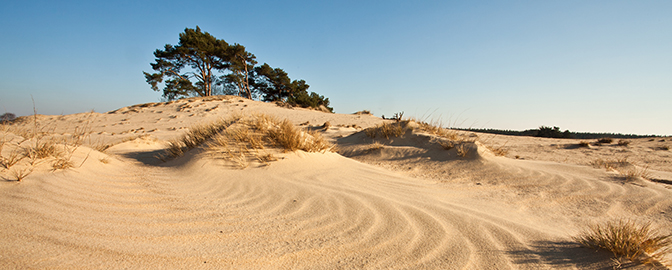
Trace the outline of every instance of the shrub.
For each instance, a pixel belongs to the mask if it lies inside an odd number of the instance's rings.
[[[581,147],[589,147],[590,143],[586,141],[582,141],[580,142],[579,142],[578,146]]]
[[[333,108],[329,107],[329,103],[330,103],[329,99],[325,97],[314,92],[312,92],[309,94],[305,91],[300,91],[292,95],[287,98],[287,103],[294,106],[298,106],[306,108],[319,108],[323,105],[329,112],[333,112]]]
[[[622,140],[619,140],[617,144],[620,146],[627,146],[632,142],[628,140],[620,139]]]
[[[571,132],[568,130],[561,132],[559,127],[556,126],[552,128],[544,126],[540,126],[538,130],[536,132],[536,137],[557,138],[571,138]]]
[[[609,144],[613,142],[613,140],[614,139],[606,137],[608,138],[602,138],[598,139],[598,143],[603,144]]]
[[[595,224],[590,226],[583,232],[573,239],[587,247],[597,249],[603,249],[612,252],[616,258],[625,258],[634,262],[651,262],[651,260],[659,260],[670,251],[669,247],[672,242],[671,235],[665,235],[656,230],[651,227],[651,223],[638,224],[631,220],[621,220],[615,221],[611,221],[601,224]]]

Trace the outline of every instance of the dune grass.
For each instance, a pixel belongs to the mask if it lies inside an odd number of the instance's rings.
[[[181,156],[187,151],[204,144],[207,152],[216,157],[231,161],[239,168],[246,168],[252,160],[265,164],[278,159],[271,152],[262,150],[268,148],[280,149],[282,151],[295,151],[300,150],[308,152],[333,151],[333,145],[328,142],[317,132],[307,131],[295,126],[288,120],[282,120],[262,114],[248,116],[236,115],[223,120],[218,120],[207,124],[195,126],[178,139],[170,140],[167,148],[161,158],[164,160]]]
[[[409,129],[408,124],[410,121],[406,120],[404,121],[390,122],[386,122],[373,127],[368,128],[364,131],[367,136],[371,138],[383,138],[387,139],[401,137]]]
[[[651,263],[655,261],[659,261],[664,256],[670,253],[670,246],[672,242],[671,234],[663,234],[658,230],[653,228],[651,222],[647,223],[639,224],[631,220],[625,220],[621,219],[616,221],[609,221],[604,223],[591,225],[584,231],[574,238],[578,242],[583,245],[590,248],[607,250],[613,253],[616,258],[620,259],[624,258],[634,262]]]

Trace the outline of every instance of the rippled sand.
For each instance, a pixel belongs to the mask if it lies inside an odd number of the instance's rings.
[[[264,103],[227,98],[123,108],[111,113],[39,117],[46,123],[57,123],[54,133],[65,133],[83,119],[91,123],[92,139],[116,144],[103,153],[82,146],[73,157],[76,168],[52,171],[44,164],[36,166],[35,171],[20,183],[12,180],[7,170],[1,172],[6,181],[0,182],[0,269],[31,268],[70,269],[84,268],[253,269],[610,269],[614,264],[609,254],[580,247],[570,238],[591,222],[623,217],[649,221],[669,229],[672,213],[672,194],[667,185],[643,180],[623,182],[615,173],[573,162],[556,162],[546,156],[563,152],[529,154],[525,160],[491,155],[480,142],[473,156],[461,159],[433,148],[422,134],[414,134],[376,151],[366,152],[359,150],[372,142],[358,132],[383,120],[367,115],[336,115],[300,109],[291,110]],[[290,119],[298,125],[319,126],[328,120],[332,127],[323,133],[340,145],[339,153],[279,153],[282,159],[267,166],[256,165],[246,169],[236,169],[195,149],[184,157],[164,163],[153,157],[164,147],[165,140],[179,135],[190,125],[241,111],[247,113],[262,112]],[[510,152],[546,149],[549,143],[533,138],[514,138],[531,143],[516,142]],[[651,170],[656,179],[672,179],[662,156],[657,164],[664,170]],[[590,159],[581,150],[566,153],[568,159]],[[643,140],[634,142],[631,150],[651,142]],[[508,139],[498,137],[488,142]]]

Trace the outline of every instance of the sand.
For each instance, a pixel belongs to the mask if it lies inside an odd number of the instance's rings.
[[[144,269],[148,268],[181,269],[609,269],[617,265],[610,253],[581,247],[571,238],[593,222],[624,218],[653,223],[667,233],[672,232],[672,193],[666,181],[672,181],[671,151],[659,149],[671,142],[634,138],[628,146],[607,145],[576,148],[579,141],[464,133],[475,140],[471,153],[463,157],[438,145],[434,135],[414,131],[394,139],[371,139],[362,130],[386,121],[371,115],[333,114],[230,97],[210,97],[132,106],[109,112],[37,117],[40,129],[65,138],[80,129],[88,131],[84,143],[71,154],[72,168],[54,171],[48,158],[31,165],[26,158],[0,174],[5,180],[0,182],[0,269]],[[316,130],[337,145],[337,151],[321,153],[292,152],[278,153],[279,160],[266,165],[257,162],[244,169],[235,168],[197,148],[181,157],[165,162],[154,157],[166,147],[166,141],[182,135],[192,126],[238,113],[248,115],[261,113],[291,120],[295,125]],[[35,123],[32,118],[1,133],[6,142],[1,154],[5,157]],[[611,170],[590,165],[596,161],[627,158],[627,162]],[[618,171],[646,169],[649,180],[639,178],[627,180]],[[20,182],[14,180],[11,170],[34,169]],[[509,152],[500,157],[489,150],[503,146]],[[625,264],[635,269],[657,266]],[[370,147],[375,141],[384,145],[378,149]],[[101,145],[111,146],[100,152]]]

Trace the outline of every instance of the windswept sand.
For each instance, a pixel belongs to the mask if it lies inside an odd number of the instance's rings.
[[[230,96],[131,106],[107,113],[92,113],[58,116],[37,116],[42,128],[64,137],[83,127],[92,132],[85,145],[77,149],[72,158],[75,168],[52,171],[48,161],[36,164],[32,173],[20,182],[13,180],[9,170],[1,170],[0,193],[0,268],[97,269],[121,268],[210,269],[613,269],[611,254],[580,247],[571,238],[592,222],[622,218],[652,222],[666,233],[672,233],[672,193],[665,181],[672,181],[671,151],[657,148],[672,143],[635,138],[627,148],[610,145],[588,148],[573,148],[579,141],[469,134],[478,140],[469,156],[459,157],[453,149],[445,151],[431,135],[414,132],[393,140],[370,139],[361,131],[384,121],[374,116],[332,114],[303,109],[289,109]],[[165,147],[166,140],[178,137],[195,124],[207,122],[236,113],[261,113],[289,119],[298,126],[317,130],[338,145],[338,153],[281,153],[280,159],[267,166],[256,164],[239,170],[196,149],[175,160],[162,162],[154,157]],[[593,160],[625,158],[631,168],[647,168],[655,182],[640,179],[625,181],[618,173],[589,165]],[[35,124],[31,120],[13,127],[14,133],[1,133],[7,142],[1,153],[8,156],[11,144],[21,141],[19,130]],[[502,146],[509,150],[507,156],[496,156],[487,148]],[[104,144],[114,145],[100,153],[89,148]],[[11,169],[31,167],[25,159]],[[370,149],[373,142],[383,142],[383,148]],[[654,267],[650,265],[626,265],[635,269]],[[319,128],[328,121],[330,129]]]

